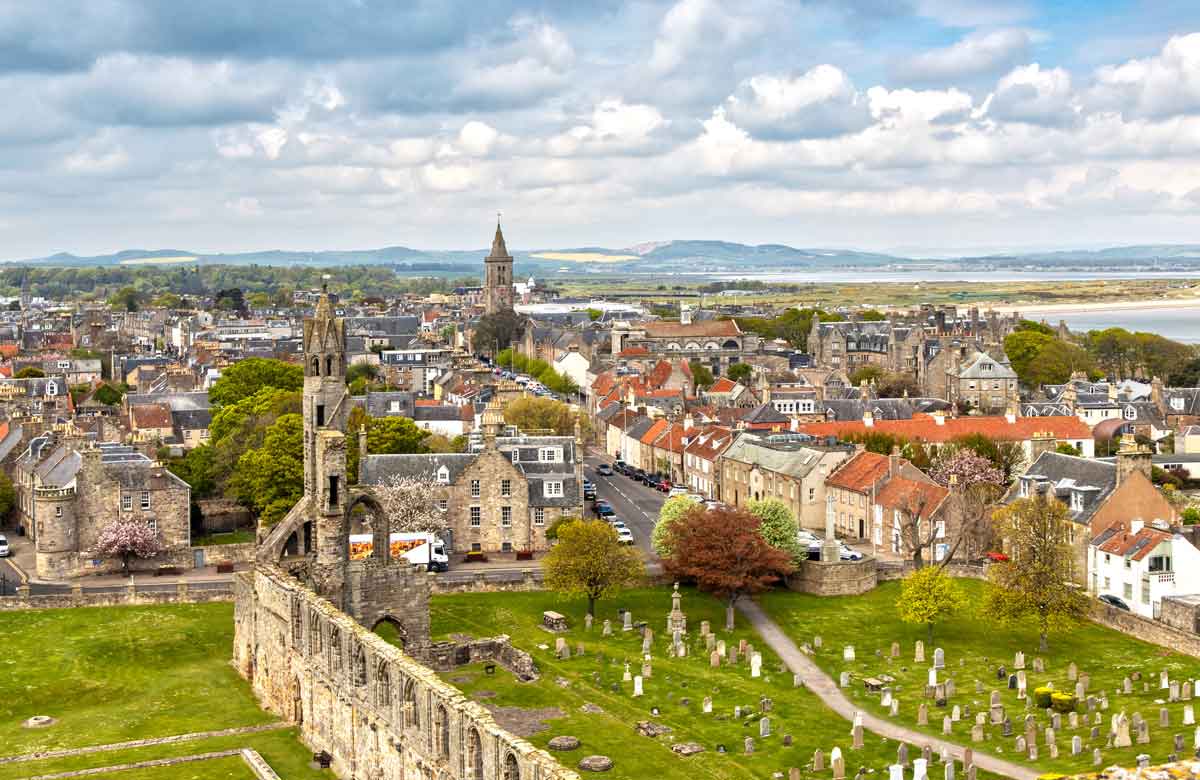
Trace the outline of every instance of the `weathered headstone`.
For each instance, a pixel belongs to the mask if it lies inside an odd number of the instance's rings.
[[[631,682],[633,678],[631,673],[630,664],[626,661],[624,668],[623,681],[627,682]]]
[[[754,753],[754,740],[750,737],[746,737],[744,740],[744,752],[746,755],[750,755]]]
[[[623,624],[622,628],[623,632],[628,632],[633,630],[632,614],[628,610],[623,613]]]
[[[1071,745],[1071,756],[1078,756],[1082,751],[1082,738],[1078,735],[1072,736]]]
[[[977,724],[971,728],[971,740],[974,742],[982,742],[984,739],[984,729],[982,725]]]
[[[924,758],[920,758],[913,761],[913,780],[927,780],[927,760]]]
[[[719,654],[714,650],[710,655],[710,668],[719,668],[721,664],[721,658]]]
[[[759,732],[760,738],[765,738],[771,735],[771,726],[769,717],[762,717],[759,722]]]
[[[914,658],[914,663],[925,663],[925,647],[923,641],[917,640],[915,645]]]
[[[760,654],[756,652],[752,654],[750,658],[751,676],[753,678],[761,677],[761,669],[762,659]]]
[[[952,721],[949,715],[944,715],[943,720],[942,731],[943,735],[950,735],[953,733],[952,728]]]
[[[909,761],[908,744],[901,742],[897,749],[897,763],[902,766],[907,766]]]
[[[585,614],[585,630],[590,631],[592,630],[593,624],[594,619],[592,613]]]
[[[861,724],[856,724],[852,729],[852,749],[859,749],[863,748],[863,728]]]
[[[834,751],[831,755],[831,762],[832,766],[833,780],[844,780],[845,776],[845,766],[844,759],[841,754],[840,749],[834,747]]]
[[[706,696],[702,701],[702,712],[706,714],[711,714],[712,710],[712,699],[710,696]]]
[[[1194,710],[1193,705],[1189,703],[1184,705],[1183,712],[1183,718],[1182,723],[1189,726],[1194,725],[1195,721]]]
[[[892,642],[890,650],[889,657],[893,659],[896,659],[900,657],[900,646],[898,642]]]
[[[928,706],[926,703],[922,703],[918,706],[917,715],[917,723],[921,726],[928,726]]]
[[[1132,693],[1132,681],[1129,677],[1125,677],[1122,682],[1122,693],[1127,695]]]
[[[1165,706],[1159,709],[1159,726],[1163,728],[1169,727],[1170,723],[1170,718],[1168,709]]]
[[[856,657],[854,645],[846,645],[843,650],[843,660],[846,662],[850,662],[855,661]]]
[[[639,697],[643,695],[643,679],[640,675],[633,678],[634,689],[632,695],[635,697]]]
[[[940,647],[934,649],[933,664],[933,669],[945,669],[944,650]]]
[[[889,765],[889,776],[888,780],[904,780],[904,767],[899,764]]]
[[[1114,717],[1112,727],[1112,731],[1114,735],[1113,743],[1115,747],[1120,748],[1130,747],[1132,743],[1130,732],[1130,722],[1123,711]]]
[[[812,762],[814,772],[820,772],[824,771],[825,765],[824,752],[819,748],[814,751]]]
[[[1014,668],[1018,670],[1023,670],[1025,667],[1025,657],[1023,652],[1017,651],[1014,657]]]
[[[602,636],[608,637],[612,635],[612,631],[611,620],[605,619],[602,626]]]
[[[1067,676],[1068,680],[1074,682],[1078,676],[1078,672],[1077,665],[1073,661],[1069,663],[1067,670]]]
[[[844,671],[840,673],[839,681],[840,687],[844,688],[849,687],[850,681],[850,672]]]

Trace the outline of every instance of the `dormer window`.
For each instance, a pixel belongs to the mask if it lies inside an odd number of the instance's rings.
[[[51,396],[52,397],[58,395],[58,388],[57,383],[53,380],[49,380],[46,385],[45,391],[47,396]]]
[[[437,471],[437,482],[440,484],[449,484],[450,480],[450,476],[448,468],[443,465]]]
[[[539,462],[562,462],[562,449],[555,447],[544,447],[539,449]]]
[[[1170,399],[1170,405],[1173,410],[1180,411],[1184,410],[1184,398],[1180,396],[1175,396]]]
[[[1072,511],[1082,511],[1084,507],[1083,493],[1079,491],[1072,491],[1070,495],[1070,506]]]
[[[1137,412],[1135,408],[1131,406],[1127,406],[1124,410],[1124,419],[1133,421],[1137,419]]]

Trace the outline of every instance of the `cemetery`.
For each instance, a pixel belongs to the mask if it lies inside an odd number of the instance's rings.
[[[818,598],[779,590],[766,594],[760,603],[817,665],[841,686],[843,693],[866,712],[1044,772],[1071,773],[1094,772],[1113,765],[1132,768],[1194,758],[1200,745],[1196,708],[1200,707],[1200,660],[1088,622],[1051,633],[1047,652],[1039,652],[1035,625],[1000,625],[980,611],[985,583],[961,579],[968,606],[934,626],[932,642],[926,626],[903,623],[896,614],[899,583],[888,583],[861,597]]]
[[[242,759],[232,754],[243,748],[255,749],[281,776],[303,780],[334,777],[330,772],[311,768],[312,753],[297,740],[295,731],[261,709],[246,684],[229,663],[232,634],[232,603],[191,604],[0,612],[0,636],[4,636],[4,659],[0,674],[0,779],[33,777],[213,753],[213,758],[182,764],[89,775],[124,780],[154,780],[183,777],[210,780],[254,777]],[[51,751],[59,754],[37,760],[11,761],[7,758]],[[224,733],[166,742],[164,738],[210,732]],[[121,748],[89,751],[84,748],[122,744]]]
[[[497,719],[587,778],[590,770],[584,761],[599,757],[612,762],[604,776],[615,778],[732,778],[797,777],[853,778],[861,774],[884,778],[899,755],[905,762],[905,777],[964,778],[975,774],[958,763],[949,775],[938,755],[924,755],[920,745],[903,745],[867,732],[831,711],[786,670],[739,615],[736,631],[724,632],[724,605],[709,596],[684,588],[675,599],[670,588],[631,590],[598,603],[596,619],[588,624],[584,601],[565,601],[550,592],[441,595],[433,597],[433,633],[435,640],[508,634],[514,646],[531,653],[539,668],[539,680],[522,684],[503,669],[474,664],[444,674],[447,680],[493,711]]]

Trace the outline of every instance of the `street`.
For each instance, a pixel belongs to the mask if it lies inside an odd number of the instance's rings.
[[[619,474],[607,477],[596,474],[595,468],[602,463],[612,463],[608,459],[591,454],[585,460],[585,477],[596,485],[598,498],[606,500],[611,504],[617,515],[632,531],[635,545],[646,554],[647,562],[652,563],[658,561],[650,546],[651,534],[661,507],[666,498],[665,494]],[[592,517],[591,506],[587,506],[587,515]]]

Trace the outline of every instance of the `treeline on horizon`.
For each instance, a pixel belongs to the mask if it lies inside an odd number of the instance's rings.
[[[75,300],[106,302],[124,288],[132,288],[140,299],[149,301],[168,293],[185,297],[215,296],[220,290],[239,289],[246,295],[262,293],[274,300],[290,302],[292,291],[318,289],[328,274],[329,290],[351,300],[374,296],[385,297],[406,294],[424,295],[448,292],[459,286],[479,286],[480,276],[399,276],[390,265],[357,265],[336,267],[182,264],[173,266],[47,267],[11,266],[0,269],[0,296],[17,297],[25,280],[32,296],[54,300]]]

